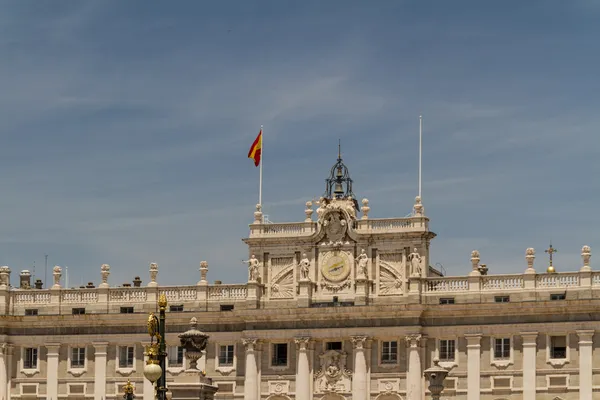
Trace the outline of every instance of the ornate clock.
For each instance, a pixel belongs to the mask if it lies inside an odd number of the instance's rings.
[[[348,276],[350,272],[350,259],[345,253],[341,252],[334,252],[325,254],[322,260],[321,265],[321,270],[323,277],[329,281],[334,282],[339,282],[345,280]]]

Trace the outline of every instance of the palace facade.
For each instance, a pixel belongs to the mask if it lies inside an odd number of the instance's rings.
[[[151,400],[154,396],[152,385],[143,377],[144,347],[150,340],[146,330],[147,313],[156,311],[158,297],[164,294],[168,300],[167,327],[168,356],[167,365],[168,386],[175,399],[191,398],[198,383],[177,337],[189,328],[191,317],[197,318],[199,328],[210,335],[209,343],[197,367],[218,386],[217,399],[274,400],[418,400],[431,398],[423,372],[437,359],[449,372],[441,398],[476,400],[523,399],[527,400],[600,399],[600,274],[590,267],[590,247],[582,247],[582,263],[573,260],[574,272],[561,273],[547,272],[548,265],[535,268],[535,249],[526,248],[522,274],[489,276],[477,250],[471,253],[472,271],[466,276],[446,276],[429,265],[429,248],[434,235],[419,197],[410,216],[402,218],[371,218],[368,200],[356,201],[347,167],[338,159],[327,182],[326,192],[315,205],[307,201],[304,221],[295,223],[267,223],[258,205],[248,237],[248,282],[243,284],[208,284],[208,262],[200,262],[200,279],[196,285],[161,286],[158,265],[151,264],[147,286],[137,279],[130,285],[116,287],[109,284],[110,265],[100,267],[101,284],[75,289],[61,287],[61,267],[54,267],[54,285],[49,289],[35,288],[28,271],[21,271],[19,288],[10,286],[10,267],[0,267],[0,399],[78,399],[110,400],[122,398],[122,386],[130,379],[138,399]]]

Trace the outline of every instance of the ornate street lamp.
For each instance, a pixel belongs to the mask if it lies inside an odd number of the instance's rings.
[[[447,370],[439,366],[439,359],[436,358],[433,360],[434,366],[424,371],[425,378],[428,380],[429,384],[428,388],[432,396],[432,400],[439,400],[442,392],[444,388],[443,383],[448,374]]]
[[[151,343],[146,348],[145,354],[148,358],[144,371],[144,375],[153,385],[156,381],[156,398],[159,400],[167,400],[166,373],[166,355],[167,357],[165,338],[165,313],[167,305],[167,300],[164,293],[160,295],[158,302],[159,310],[159,318],[154,313],[150,313],[147,323],[148,332],[151,338]]]
[[[129,379],[128,379],[127,383],[123,388],[124,393],[123,398],[125,400],[132,400],[136,397],[134,393],[134,387],[131,383]]]

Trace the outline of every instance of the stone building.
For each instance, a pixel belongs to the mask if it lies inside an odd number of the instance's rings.
[[[156,310],[157,297],[163,294],[168,298],[168,385],[175,399],[189,398],[194,385],[184,353],[177,345],[177,335],[187,329],[191,317],[197,317],[199,327],[210,335],[209,344],[198,365],[219,387],[217,399],[274,400],[367,400],[427,399],[429,395],[423,373],[437,357],[449,373],[442,399],[521,399],[530,400],[577,399],[600,399],[599,321],[600,273],[591,271],[589,246],[582,248],[582,265],[573,272],[548,273],[546,264],[536,270],[534,249],[526,249],[522,275],[488,275],[477,250],[471,253],[472,271],[466,276],[446,276],[429,265],[430,243],[434,236],[419,197],[410,216],[401,218],[371,218],[368,200],[356,201],[347,167],[338,159],[327,182],[326,192],[316,204],[306,202],[305,221],[294,223],[268,223],[257,205],[248,239],[248,282],[243,284],[207,283],[208,262],[200,262],[200,281],[194,286],[159,286],[157,264],[150,265],[150,282],[143,286],[137,278],[132,286],[109,286],[110,265],[101,265],[101,285],[77,289],[61,288],[61,267],[54,267],[54,285],[49,289],[32,288],[28,271],[21,271],[19,288],[10,286],[10,267],[0,268],[0,399],[80,399],[109,400],[121,398],[121,387],[130,379],[138,399],[153,399],[152,386],[143,378],[144,346],[149,340],[145,327],[147,313]]]

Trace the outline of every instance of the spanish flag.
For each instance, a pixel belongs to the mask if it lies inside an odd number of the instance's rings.
[[[262,140],[262,128],[254,141],[250,149],[248,154],[248,158],[250,158],[254,160],[254,164],[258,167],[260,163],[261,158]]]

